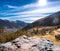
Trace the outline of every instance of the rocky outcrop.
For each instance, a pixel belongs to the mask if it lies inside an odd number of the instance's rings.
[[[55,45],[53,42],[47,39],[43,39],[32,37],[28,37],[24,35],[25,36],[19,36],[21,37],[17,38],[14,40],[13,41],[2,44],[0,44],[0,51],[60,51],[60,47]]]

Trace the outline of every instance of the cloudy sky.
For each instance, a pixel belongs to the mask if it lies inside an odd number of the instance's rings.
[[[24,21],[30,23],[36,20],[44,17],[54,13],[60,11],[60,0],[0,0],[0,19],[4,19],[13,20],[17,20]]]

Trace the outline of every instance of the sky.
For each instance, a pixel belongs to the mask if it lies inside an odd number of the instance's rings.
[[[23,21],[29,23],[31,23],[39,19],[43,18],[56,12],[60,11],[60,0],[0,0],[0,19],[5,19],[13,21],[18,20]]]

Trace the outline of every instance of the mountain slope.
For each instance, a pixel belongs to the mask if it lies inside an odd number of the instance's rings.
[[[53,14],[44,18],[38,20],[26,26],[25,29],[28,29],[39,26],[53,26],[60,25],[60,11],[58,12]]]
[[[28,24],[22,21],[14,21],[4,20],[0,19],[0,26],[10,28],[22,28],[26,26]]]

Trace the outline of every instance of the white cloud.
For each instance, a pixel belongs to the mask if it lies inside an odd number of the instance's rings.
[[[9,11],[12,13],[6,13],[6,15],[12,15],[12,14],[16,16],[11,16],[11,19],[13,17],[19,19],[20,20],[24,20],[22,21],[26,20],[33,20],[34,21],[40,18],[47,16],[47,14],[45,15],[42,13],[51,13],[54,12],[52,13],[59,11],[60,11],[60,6],[58,4],[60,2],[53,2],[55,3],[50,2],[46,4],[49,4],[43,7],[39,6],[38,2],[36,3],[30,4],[19,7],[15,6],[8,5],[8,8],[14,8],[14,10]],[[26,11],[19,12],[13,13],[12,12],[16,11],[25,10],[26,8]],[[31,9],[32,10],[27,10],[27,9]],[[55,6],[56,3],[58,5]],[[48,15],[49,15],[50,14],[48,14]],[[24,19],[24,17],[25,17],[25,18]],[[10,19],[10,18],[9,17],[9,19]],[[27,21],[27,22],[28,22],[29,21]]]
[[[15,9],[19,7],[16,6],[8,5],[7,4],[8,8],[15,8]]]

